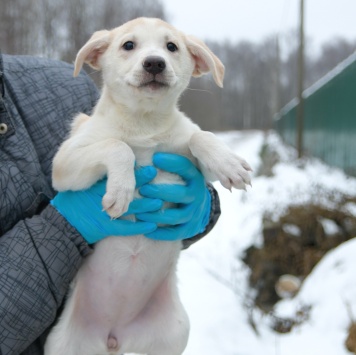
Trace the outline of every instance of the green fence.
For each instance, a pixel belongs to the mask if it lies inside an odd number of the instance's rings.
[[[342,168],[346,173],[356,176],[356,52],[348,58],[310,88],[304,91],[303,95],[304,101],[304,115],[303,148],[306,154],[318,157],[330,165],[336,166]],[[288,143],[295,146],[297,130],[296,115],[298,100],[295,99],[283,108],[277,117],[276,124],[276,128],[284,140]]]

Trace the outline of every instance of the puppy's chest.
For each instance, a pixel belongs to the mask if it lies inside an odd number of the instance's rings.
[[[136,158],[136,163],[140,166],[144,166],[153,165],[152,160],[154,153],[158,152],[171,153],[182,155],[190,159],[195,163],[194,159],[189,149],[188,144],[184,144],[180,142],[182,144],[158,144],[153,147],[139,147],[131,146]],[[183,184],[183,182],[177,175],[166,172],[158,169],[156,178],[154,180],[155,183],[174,183]]]
[[[92,134],[92,136],[103,140],[109,138],[116,139],[125,143],[131,148],[135,156],[135,163],[139,166],[144,166],[153,165],[152,160],[153,155],[157,152],[172,153],[182,155],[186,157],[196,164],[196,161],[189,148],[189,143],[192,136],[197,129],[196,125],[192,124],[192,122],[184,117],[178,116],[175,122],[165,127],[155,126],[149,127],[143,124],[128,127],[121,122],[116,124],[101,126],[99,130],[95,123],[91,128],[91,132],[100,132],[99,136]],[[163,181],[165,175],[170,182],[172,174],[166,174],[159,172],[157,179]]]
[[[147,165],[152,165],[152,158],[155,152],[159,152],[172,153],[181,155],[185,156],[193,161],[193,157],[189,149],[188,142],[170,142],[160,143],[153,146],[150,145],[144,146],[133,145],[129,143],[128,144],[131,148],[135,156],[137,164],[142,166]]]

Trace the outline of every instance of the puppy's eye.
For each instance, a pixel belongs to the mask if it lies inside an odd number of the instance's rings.
[[[178,50],[178,48],[174,43],[170,42],[168,43],[167,44],[167,48],[169,51],[174,52]]]
[[[128,41],[123,44],[123,48],[128,51],[133,50],[135,46],[133,42],[132,41]]]

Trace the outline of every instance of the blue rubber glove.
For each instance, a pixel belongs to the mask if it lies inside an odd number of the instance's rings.
[[[198,169],[194,166],[190,160],[185,157],[179,155],[164,153],[156,153],[153,157],[153,164],[158,168],[173,173],[177,174],[187,183],[184,185],[145,184],[139,190],[140,194],[145,197],[156,199],[160,199],[167,202],[177,203],[177,208],[172,208],[164,209],[154,212],[136,214],[136,218],[142,221],[156,223],[163,226],[150,233],[144,233],[150,239],[172,241],[191,238],[204,231],[209,221],[211,206],[211,196],[205,182],[204,178]]]
[[[59,192],[54,198],[51,203],[66,219],[72,226],[74,226],[89,244],[95,243],[108,236],[124,236],[150,233],[156,229],[157,225],[151,222],[139,221],[135,222],[126,220],[118,219],[112,220],[108,214],[103,210],[102,203],[102,198],[105,193],[107,179],[102,179],[87,190]],[[129,210],[125,214],[132,214],[155,211],[160,209],[163,203],[161,200],[153,198],[134,199],[129,206]],[[157,172],[155,168],[150,166],[140,168],[135,170],[136,187],[139,187],[149,182],[156,176]]]

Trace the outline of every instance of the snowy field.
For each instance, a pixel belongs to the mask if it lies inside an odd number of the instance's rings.
[[[283,317],[293,316],[300,306],[307,305],[312,307],[309,319],[290,333],[284,335],[273,332],[270,327],[271,319],[255,310],[254,317],[257,327],[257,332],[249,325],[247,306],[250,292],[247,286],[249,271],[239,258],[248,246],[261,244],[262,216],[267,210],[277,218],[288,205],[308,202],[317,200],[324,205],[330,202],[323,200],[324,194],[342,192],[356,194],[356,179],[346,177],[340,170],[331,168],[314,159],[301,163],[296,160],[294,151],[284,146],[275,134],[270,134],[267,142],[277,150],[282,159],[274,168],[274,177],[257,176],[253,177],[252,188],[248,187],[247,192],[237,191],[229,192],[216,183],[221,201],[222,215],[213,231],[206,237],[182,253],[178,268],[181,296],[191,320],[191,330],[189,342],[183,355],[350,355],[344,345],[350,323],[350,311],[347,304],[356,318],[356,239],[346,242],[327,254],[306,279],[299,293],[294,299],[281,301],[276,306],[276,315]],[[223,133],[219,135],[237,154],[245,158],[256,172],[261,162],[259,155],[264,139],[264,133],[256,131]],[[350,204],[346,207],[356,214],[356,205]]]

